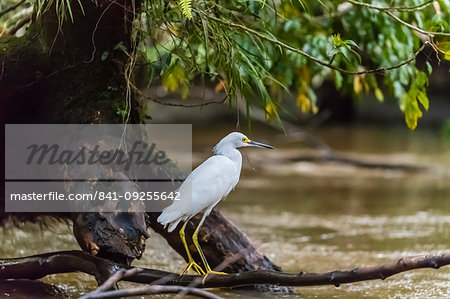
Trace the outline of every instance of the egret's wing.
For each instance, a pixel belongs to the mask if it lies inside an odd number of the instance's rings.
[[[228,195],[238,182],[239,177],[239,173],[234,163],[226,156],[216,155],[209,158],[194,170],[186,179],[180,187],[178,191],[180,200],[176,201],[171,205],[165,209],[157,221],[164,225],[175,222],[177,223],[181,220],[185,220],[189,217],[217,204],[220,200]]]
[[[188,185],[186,191],[179,189],[182,197],[184,192],[189,197],[189,192],[188,188],[192,188],[192,212],[197,213],[216,204],[230,193],[237,183],[239,179],[239,172],[237,169],[235,164],[227,157],[219,155],[216,155],[211,157],[196,169],[192,172],[192,184]]]

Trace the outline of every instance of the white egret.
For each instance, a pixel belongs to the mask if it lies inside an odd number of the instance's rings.
[[[163,210],[162,214],[158,217],[157,221],[166,227],[169,226],[168,231],[172,232],[182,220],[184,223],[179,233],[187,254],[188,260],[188,264],[181,275],[186,274],[192,267],[199,275],[207,275],[211,273],[220,274],[227,274],[222,272],[212,271],[199,245],[197,237],[199,230],[205,219],[210,213],[215,206],[233,190],[239,181],[242,164],[242,155],[236,148],[253,146],[274,149],[271,146],[250,140],[243,134],[238,132],[232,132],[226,136],[214,147],[213,151],[214,155],[205,161],[195,169],[192,172],[183,183],[178,190],[180,200],[174,202]],[[203,212],[203,216],[193,234],[192,239],[195,246],[200,255],[205,267],[206,272],[194,261],[188,247],[185,237],[185,227],[189,220],[197,214]]]

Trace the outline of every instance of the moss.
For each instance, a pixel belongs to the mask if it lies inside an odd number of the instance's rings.
[[[55,15],[50,12],[37,22],[31,25],[28,33],[19,38],[9,36],[5,36],[0,39],[0,45],[2,60],[6,63],[4,80],[0,83],[5,87],[18,86],[17,91],[3,104],[18,109],[14,115],[18,115],[31,107],[26,103],[33,103],[32,112],[38,113],[40,117],[23,116],[31,121],[55,123],[122,123],[126,105],[125,101],[125,88],[126,84],[122,69],[128,58],[119,51],[114,52],[114,47],[120,38],[129,39],[123,29],[123,24],[105,16],[101,23],[106,23],[104,28],[99,26],[96,33],[95,44],[95,52],[92,43],[92,33],[98,19],[99,12],[92,13],[76,24],[67,23],[63,28],[64,33],[57,34],[58,26]],[[137,101],[132,101],[131,122],[140,122],[139,106]],[[102,59],[101,54],[108,50],[110,54],[106,59]],[[23,105],[16,105],[19,101]],[[112,34],[115,29],[117,34]],[[110,25],[114,24],[116,28]]]

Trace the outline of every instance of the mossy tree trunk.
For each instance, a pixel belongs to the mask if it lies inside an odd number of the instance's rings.
[[[128,0],[109,1],[105,0],[97,0],[96,2],[82,1],[84,14],[76,2],[71,0],[74,22],[66,21],[61,25],[53,6],[39,18],[34,20],[24,37],[4,36],[0,38],[0,117],[3,123],[122,123],[126,104],[127,83],[125,72],[129,58],[122,49],[131,50],[131,38],[133,15],[129,12],[139,8],[139,0],[134,8]],[[279,269],[265,257],[257,252],[246,236],[220,213],[213,212],[207,220],[204,227],[200,232],[200,242],[213,266],[217,265],[226,258],[239,253],[244,254],[225,268],[232,272],[259,269]],[[93,213],[88,214],[57,214],[52,216],[71,217],[74,221],[74,230],[81,247],[92,254],[104,253],[102,256],[121,263],[129,263],[134,257],[139,257],[144,248],[142,242],[148,236],[137,227],[138,235],[134,234],[132,244],[127,240],[121,245],[109,242],[117,227],[133,226],[137,222],[129,217],[111,217],[106,220]],[[147,224],[165,237],[168,241],[181,255],[185,255],[177,233],[167,234],[156,221],[158,214],[150,213],[146,218]],[[131,97],[130,123],[139,123],[143,108],[135,97]],[[4,190],[0,190],[1,207],[0,212],[0,224],[11,216],[3,211]],[[14,214],[14,219],[35,221],[39,214]],[[138,248],[137,253],[131,254],[122,245]],[[104,247],[93,252],[92,247]],[[1,130],[1,139],[4,140],[4,130]],[[195,259],[200,262],[199,256],[195,254]],[[192,231],[194,223],[187,230]],[[0,155],[4,157],[4,151]]]
[[[119,123],[123,121],[119,112],[125,110],[125,101],[126,85],[124,71],[128,58],[123,51],[115,48],[119,43],[128,50],[130,49],[131,24],[133,16],[123,8],[132,9],[125,0],[113,2],[104,0],[93,2],[89,1],[83,2],[84,15],[76,2],[72,3],[74,22],[66,20],[61,26],[54,7],[50,7],[41,17],[32,23],[26,35],[20,38],[4,36],[0,39],[1,55],[3,73],[0,86],[2,90],[1,113],[2,120],[7,123]],[[137,102],[132,102],[131,122],[139,122],[139,106]]]
[[[59,123],[64,124],[77,123],[122,123],[126,114],[127,100],[126,94],[127,82],[125,72],[129,58],[124,51],[131,51],[132,10],[131,1],[122,0],[116,1],[99,0],[95,1],[83,1],[83,11],[76,1],[72,1],[72,10],[74,21],[66,20],[62,24],[53,5],[39,17],[34,19],[27,32],[23,37],[4,36],[0,40],[0,66],[2,70],[0,84],[0,117],[3,123]],[[139,258],[143,251],[146,237],[146,227],[137,228],[138,235],[133,231],[133,236],[126,236],[119,240],[110,236],[118,234],[117,227],[132,226],[136,222],[130,217],[100,217],[96,214],[68,214],[52,214],[59,217],[70,217],[74,220],[74,232],[81,247],[85,250],[122,263],[128,263],[135,258]],[[128,120],[133,123],[140,123],[140,106],[134,97],[127,97],[131,102]],[[21,220],[34,220],[39,214],[15,214],[14,218]],[[145,227],[144,216],[140,213],[141,222]],[[8,215],[4,213],[1,218],[5,219]],[[90,251],[91,247],[95,252]]]

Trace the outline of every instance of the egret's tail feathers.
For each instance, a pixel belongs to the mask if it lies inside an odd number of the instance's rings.
[[[177,226],[182,219],[179,219],[173,222],[169,225],[168,232],[170,232],[174,231]]]
[[[183,213],[179,212],[166,212],[162,211],[164,212],[158,217],[157,221],[161,224],[165,226],[165,228],[168,224],[169,226],[168,232],[172,232],[183,219]]]

